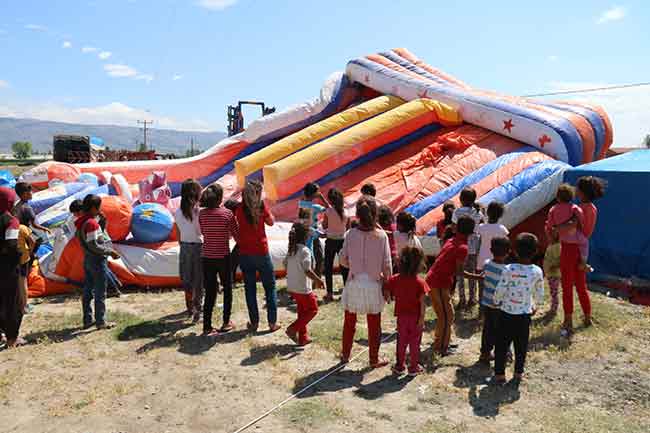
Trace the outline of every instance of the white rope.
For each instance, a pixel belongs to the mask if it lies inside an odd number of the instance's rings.
[[[291,395],[275,406],[237,430],[233,433],[240,433],[251,427],[271,414],[295,398],[344,368],[347,364],[342,363],[318,379]],[[349,361],[350,363],[368,351],[370,347],[367,347],[352,357]],[[397,332],[395,331],[381,340],[381,343],[384,343],[394,336]]]

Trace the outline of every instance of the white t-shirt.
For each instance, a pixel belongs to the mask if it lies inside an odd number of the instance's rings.
[[[179,234],[179,241],[186,243],[204,243],[199,224],[199,218],[198,216],[199,212],[198,208],[194,208],[192,221],[189,221],[185,216],[180,208],[176,210],[174,215],[176,224],[178,226]]]
[[[402,249],[407,246],[411,247],[415,247],[423,249],[422,245],[419,239],[415,235],[411,236],[407,233],[403,233],[398,231],[394,231],[393,235],[395,243],[396,249],[397,254],[399,255]]]
[[[531,314],[534,308],[538,308],[543,304],[544,298],[544,280],[543,271],[537,265],[510,264],[505,267],[495,292],[494,299],[495,303],[500,305],[500,309],[506,313],[514,315]]]
[[[298,243],[296,253],[291,256],[287,256],[285,260],[287,288],[288,292],[302,294],[307,294],[312,292],[312,284],[311,279],[307,276],[306,272],[312,268],[312,255],[310,249],[303,245]]]
[[[480,238],[480,247],[478,255],[478,270],[483,269],[483,265],[487,259],[492,259],[491,246],[492,239],[499,237],[506,237],[510,234],[506,227],[499,223],[493,224],[488,223],[486,224],[480,224],[477,231]]]
[[[455,209],[452,215],[452,223],[457,224],[459,218],[464,216],[469,217],[475,221],[474,235],[470,235],[468,238],[468,254],[473,255],[478,254],[479,244],[479,239],[477,235],[479,224],[485,219],[482,213],[478,211],[473,207],[462,207]]]

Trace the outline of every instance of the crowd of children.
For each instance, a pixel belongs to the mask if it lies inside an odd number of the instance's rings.
[[[344,309],[341,362],[350,360],[358,313],[367,316],[370,365],[375,369],[388,363],[379,358],[381,315],[386,303],[394,302],[398,333],[395,375],[405,373],[408,353],[408,375],[417,375],[421,370],[419,356],[426,307],[425,298],[429,296],[437,318],[432,349],[439,357],[451,354],[457,346],[451,342],[454,317],[453,294],[458,291],[459,308],[470,307],[478,300],[483,324],[479,362],[488,363],[494,360],[495,383],[505,382],[505,364],[513,345],[515,380],[520,380],[524,372],[531,320],[544,301],[544,276],[549,283],[552,315],[559,309],[559,289],[561,285],[564,316],[562,335],[570,335],[573,328],[573,286],[577,291],[587,327],[592,323],[590,300],[586,285],[586,273],[592,270],[588,263],[589,239],[596,224],[597,210],[593,202],[604,194],[604,182],[594,177],[579,178],[576,188],[563,184],[557,191],[557,204],[550,209],[545,227],[549,245],[544,256],[544,271],[534,263],[539,247],[538,238],[529,233],[520,234],[511,246],[508,229],[498,222],[504,214],[503,203],[489,202],[485,213],[478,204],[476,191],[468,187],[459,194],[460,208],[450,201],[443,205],[444,216],[436,226],[441,248],[424,280],[418,276],[425,268],[425,255],[416,233],[416,218],[404,211],[394,216],[390,208],[375,200],[376,190],[370,183],[363,186],[353,217],[347,216],[342,192],[332,188],[325,197],[316,183],[307,183],[291,230],[285,263],[288,291],[296,305],[297,319],[285,330],[288,337],[301,347],[310,343],[308,324],[318,314],[318,299],[313,289],[327,288],[323,302],[335,301],[333,278],[336,256],[344,285],[340,302]],[[255,333],[260,325],[255,286],[259,275],[264,286],[269,331],[278,331],[275,277],[264,226],[274,224],[274,218],[262,197],[261,183],[248,180],[239,201],[229,200],[222,206],[223,190],[217,183],[204,188],[190,178],[181,187],[181,204],[174,216],[180,243],[179,272],[185,292],[187,312],[195,323],[203,319],[203,334],[209,338],[236,328],[231,319],[233,281],[238,265],[242,270],[249,317],[248,330]],[[31,187],[20,181],[14,191],[0,188],[0,263],[12,277],[4,280],[0,309],[0,326],[10,347],[22,343],[18,331],[26,307],[28,271],[38,243],[31,230],[48,230],[37,225],[30,205]],[[84,255],[85,280],[82,298],[83,327],[111,328],[112,324],[106,321],[106,286],[120,284],[107,266],[107,257],[120,258],[108,237],[101,211],[101,198],[93,194],[69,205],[72,217],[63,228],[79,239]],[[217,295],[223,293],[223,323],[218,329],[212,327],[212,317]],[[231,251],[230,239],[237,243]],[[572,204],[576,195],[580,204]]]

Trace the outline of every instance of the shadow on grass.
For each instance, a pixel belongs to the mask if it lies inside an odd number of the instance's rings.
[[[277,357],[283,357],[283,360],[288,360],[298,355],[302,350],[297,347],[298,346],[287,344],[271,344],[269,345],[251,348],[249,356],[241,361],[241,366],[251,366],[259,364],[267,360]]]
[[[477,416],[487,418],[491,418],[498,415],[502,406],[514,403],[519,400],[521,395],[518,386],[511,382],[504,386],[496,386],[490,385],[482,387],[479,391],[477,384],[469,387],[468,400],[473,409],[473,413]]]
[[[375,400],[380,398],[387,394],[395,393],[400,391],[409,383],[414,379],[414,377],[404,376],[399,377],[392,375],[388,375],[374,382],[360,385],[353,393],[357,396],[367,400]]]
[[[356,371],[344,369],[333,374],[322,381],[298,395],[298,398],[308,398],[335,392],[350,388],[359,388],[364,375],[364,371]],[[342,365],[338,364],[328,369],[314,372],[308,375],[296,380],[292,393],[298,393],[306,387],[334,371]]]
[[[85,331],[80,327],[74,327],[45,331],[35,332],[25,335],[24,338],[29,345],[38,344],[46,340],[52,343],[61,343],[69,341],[86,334],[92,332],[95,328]]]

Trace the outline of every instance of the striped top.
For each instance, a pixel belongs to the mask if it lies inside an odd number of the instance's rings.
[[[506,265],[504,264],[497,263],[490,259],[485,261],[483,266],[484,276],[484,285],[481,299],[480,301],[481,305],[491,308],[498,308],[498,306],[494,299],[495,292]]]
[[[232,236],[236,242],[239,240],[239,231],[237,222],[232,212],[226,208],[221,207],[214,209],[201,209],[199,213],[199,224],[201,232],[203,236],[202,257],[216,259],[226,257],[230,252],[229,240]]]

